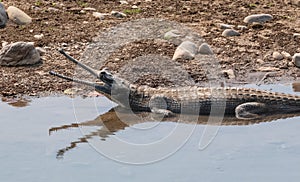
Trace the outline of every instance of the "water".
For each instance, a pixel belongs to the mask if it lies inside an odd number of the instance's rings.
[[[11,182],[18,181],[44,182],[78,181],[217,181],[299,181],[300,177],[300,126],[299,117],[278,120],[271,122],[264,122],[252,125],[230,126],[221,126],[216,136],[205,150],[199,150],[199,142],[206,126],[193,124],[168,122],[144,122],[121,129],[117,127],[115,132],[107,133],[103,130],[102,141],[98,135],[90,138],[91,144],[83,142],[76,143],[76,147],[66,151],[62,157],[57,157],[57,152],[71,145],[72,142],[77,141],[86,134],[100,130],[101,126],[96,125],[60,129],[49,134],[49,129],[78,122],[79,123],[94,119],[115,106],[104,97],[84,99],[80,98],[56,97],[33,99],[26,107],[16,107],[0,101],[0,121],[1,125],[0,130],[0,181],[7,181]],[[178,150],[172,149],[172,155],[151,164],[141,165],[126,164],[114,161],[116,159],[127,160],[126,156],[130,150],[130,146],[116,145],[114,138],[137,144],[157,144],[157,142],[165,139],[178,129],[175,136],[166,144],[145,153],[137,155],[135,159],[145,156],[152,159],[175,146],[182,137],[189,137]],[[285,86],[275,86],[273,90],[292,93],[292,88]],[[109,147],[112,156],[104,156],[101,152],[107,152],[100,147]],[[191,136],[185,136],[180,131],[192,131]],[[272,87],[262,87],[268,89]]]

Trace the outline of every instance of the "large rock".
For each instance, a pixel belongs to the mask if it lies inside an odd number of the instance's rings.
[[[39,51],[34,47],[34,43],[32,42],[17,42],[4,46],[0,52],[0,65],[5,66],[14,66],[33,65],[38,63],[42,61],[41,60]]]
[[[20,25],[24,25],[28,24],[32,22],[32,18],[29,16],[24,12],[18,8],[17,8],[13,6],[9,6],[7,10],[7,12],[9,19],[16,23],[16,24]]]
[[[0,1],[0,28],[4,28],[5,27],[8,20],[8,17],[4,6]]]
[[[189,60],[194,58],[197,53],[197,48],[196,44],[192,43],[194,42],[189,41],[185,41],[183,42],[179,45],[175,51],[174,55],[173,56],[172,60],[176,60],[180,58],[184,59],[188,59]]]
[[[245,16],[244,22],[247,23],[265,23],[265,22],[273,19],[273,16],[269,14],[252,14],[254,15],[250,15],[246,17]]]

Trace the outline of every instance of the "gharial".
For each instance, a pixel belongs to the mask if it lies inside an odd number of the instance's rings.
[[[132,84],[116,75],[111,74],[107,69],[97,71],[82,63],[76,60],[62,50],[59,51],[70,60],[92,74],[104,84],[101,84],[72,78],[50,71],[50,74],[67,80],[94,87],[96,91],[104,95],[114,102],[125,108],[129,108],[135,112],[153,112],[158,114],[162,114],[166,116],[170,116],[174,113],[194,114],[205,115],[211,114],[212,108],[222,111],[226,115],[234,115],[238,118],[243,119],[251,119],[275,114],[296,113],[300,113],[300,96],[248,88],[239,88],[229,87],[225,88],[221,87],[217,88],[209,88],[194,86],[190,87],[170,88],[153,88],[145,86],[139,86]]]

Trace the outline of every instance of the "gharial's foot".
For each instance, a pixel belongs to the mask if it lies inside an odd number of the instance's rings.
[[[256,119],[262,117],[268,112],[268,108],[264,103],[254,102],[248,102],[250,103],[245,103],[240,105],[236,107],[235,112],[236,117],[239,119]]]
[[[172,111],[164,109],[156,108],[151,108],[151,112],[157,114],[163,115],[165,117],[170,117],[174,116],[174,113]]]

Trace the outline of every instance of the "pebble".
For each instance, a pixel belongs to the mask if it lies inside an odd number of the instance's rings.
[[[254,15],[250,15],[246,17],[245,16],[244,22],[246,23],[250,23],[248,24],[256,22],[259,23],[265,23],[265,22],[273,19],[273,16],[269,14],[252,14]]]
[[[0,65],[5,66],[14,66],[33,65],[38,63],[42,61],[41,60],[39,51],[34,47],[34,43],[32,42],[17,42],[4,46],[0,52]]]
[[[8,20],[7,14],[4,6],[0,1],[0,28],[5,28],[6,24]]]
[[[247,26],[239,25],[238,24],[237,29],[238,29],[242,31],[244,31],[248,29],[248,27]]]
[[[283,55],[279,52],[275,51],[274,53],[273,51],[272,57],[276,60],[280,60],[284,59]]]
[[[38,34],[40,35],[34,35],[34,38],[39,40],[43,38],[45,36],[42,34]]]
[[[120,2],[119,0],[120,4],[128,4],[128,2],[127,1],[121,0]]]
[[[24,12],[18,8],[13,6],[9,6],[7,10],[7,12],[9,19],[16,23],[16,24],[20,25],[24,25],[28,24],[32,22],[32,18],[29,16]]]
[[[92,16],[93,15],[95,17],[100,19],[101,20],[105,19],[105,15],[106,16],[110,14],[96,12],[93,12]]]
[[[292,58],[295,65],[299,68],[300,68],[300,53],[295,53],[297,54],[294,54],[293,58]]]
[[[87,7],[82,9],[85,11],[96,11],[96,9],[95,8]]]
[[[219,24],[220,28],[223,29],[232,29],[234,26],[235,25],[223,24]]]
[[[300,37],[300,33],[295,33],[294,32],[293,37]]]
[[[211,48],[207,43],[204,43],[200,45],[198,52],[199,54],[208,55],[213,55],[214,54]]]
[[[225,29],[222,34],[222,36],[228,37],[233,36],[240,36],[240,33],[235,30],[231,29]]]
[[[127,16],[127,15],[121,12],[115,11],[111,11],[111,15],[112,15],[118,18],[123,18]]]
[[[134,5],[130,8],[134,9],[138,9],[138,6]]]
[[[184,59],[188,59],[189,60],[194,58],[198,50],[197,51],[197,46],[193,42],[187,41],[182,42],[180,45],[179,45],[175,51],[174,55],[173,56],[172,60],[176,60],[180,58]]]
[[[292,58],[290,54],[288,52],[284,51],[283,51],[280,53],[284,56],[283,57],[288,59]]]

